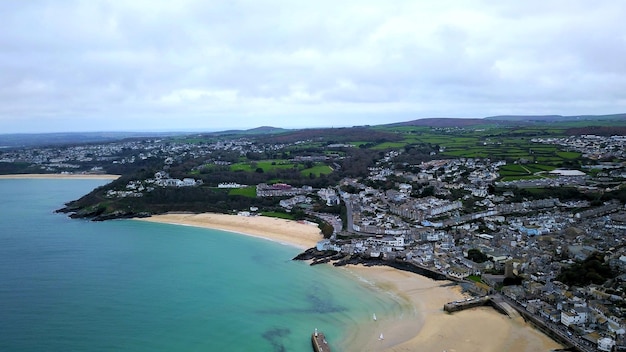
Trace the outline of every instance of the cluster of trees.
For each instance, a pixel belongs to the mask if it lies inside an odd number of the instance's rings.
[[[115,198],[108,198],[104,196],[109,187],[101,187],[79,199],[68,203],[67,208],[72,209],[86,209],[96,206],[102,208],[102,212],[111,213],[117,211],[136,214],[145,213],[156,214],[175,211],[206,212],[228,213],[234,209],[247,209],[252,206],[263,208],[272,208],[276,206],[276,200],[269,198],[253,198],[236,195],[229,195],[228,190],[205,187],[191,187],[175,188],[171,187],[161,188],[156,188],[151,192],[144,193],[143,197]]]
[[[557,280],[569,285],[578,286],[585,286],[593,283],[600,285],[615,277],[615,273],[604,259],[604,254],[599,252],[595,252],[581,262],[576,262],[570,266],[562,269],[561,273],[557,276]]]
[[[489,259],[487,256],[478,249],[470,249],[469,251],[468,249],[468,254],[467,259],[468,259],[476,263],[482,263],[488,261]]]

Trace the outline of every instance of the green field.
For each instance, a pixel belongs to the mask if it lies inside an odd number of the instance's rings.
[[[257,168],[261,168],[265,172],[273,171],[280,169],[287,169],[303,167],[303,164],[295,164],[281,160],[261,160],[263,161],[249,162],[243,162],[232,164],[230,167],[231,171],[236,172],[236,171],[255,172]]]
[[[387,142],[376,145],[371,148],[377,150],[392,149],[397,149],[402,148],[410,143],[406,142],[400,141],[402,142]]]
[[[311,168],[303,169],[300,173],[304,176],[308,176],[312,173],[315,177],[319,177],[322,175],[326,175],[332,173],[332,169],[327,165],[321,164],[317,164]]]
[[[280,170],[293,169],[298,170],[304,176],[308,176],[312,174],[318,177],[332,173],[332,169],[328,166],[322,163],[313,163],[313,167],[307,168],[305,163],[293,163],[282,160],[265,160],[261,161],[243,162],[230,165],[230,170],[234,172],[240,171],[247,172],[257,172],[257,169],[261,169],[264,173]]]
[[[580,157],[581,157],[581,153],[575,152],[560,151],[555,153],[560,157],[564,159],[576,159]]]
[[[259,215],[264,216],[278,218],[292,220],[293,220],[296,218],[292,215],[287,213],[279,212],[264,212]]]
[[[429,143],[442,149],[441,155],[445,157],[463,158],[488,158],[492,160],[506,160],[508,164],[500,169],[503,180],[524,179],[532,179],[546,177],[551,177],[546,173],[562,166],[575,164],[577,159],[582,158],[580,153],[560,150],[558,146],[532,142],[533,138],[544,137],[560,137],[565,136],[566,129],[571,126],[564,124],[545,126],[526,126],[514,128],[498,127],[494,125],[476,126],[458,129],[433,129],[426,127],[414,127],[406,126],[389,128],[385,129],[404,136],[403,140],[399,142],[387,142],[368,146],[373,150],[400,149],[411,144]],[[366,142],[352,142],[357,146]]]
[[[251,198],[255,198],[256,196],[256,187],[254,186],[248,186],[250,187],[240,188],[234,188],[229,190],[229,194],[230,196],[235,195],[243,196]]]

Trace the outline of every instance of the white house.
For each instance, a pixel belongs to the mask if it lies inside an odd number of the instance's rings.
[[[573,307],[575,308],[565,311],[561,311],[561,323],[566,326],[583,324],[587,323],[588,318],[588,314],[586,308],[582,307]]]
[[[608,352],[611,351],[614,345],[615,345],[615,341],[613,339],[606,337],[598,339],[597,345],[599,351],[606,351]]]

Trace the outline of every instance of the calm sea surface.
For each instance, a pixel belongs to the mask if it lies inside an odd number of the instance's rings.
[[[338,346],[345,332],[373,315],[398,314],[401,308],[383,294],[351,279],[341,271],[325,265],[311,267],[305,263],[292,261],[298,249],[259,239],[212,230],[126,220],[99,222],[72,220],[54,210],[107,182],[103,180],[0,180],[0,351],[311,351],[310,335],[315,327],[325,332],[332,346]]]

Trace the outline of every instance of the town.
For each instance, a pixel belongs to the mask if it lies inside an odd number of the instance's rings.
[[[123,176],[101,191],[102,198],[136,206],[131,215],[155,211],[136,205],[159,192],[164,198],[169,190],[198,194],[203,189],[238,201],[224,201],[221,211],[247,216],[263,215],[312,219],[324,225],[325,240],[318,243],[316,250],[339,260],[370,260],[409,263],[463,283],[465,288],[477,296],[496,293],[566,338],[580,350],[598,351],[626,350],[626,291],[626,251],[624,236],[626,229],[626,209],[622,191],[626,177],[626,137],[590,135],[562,137],[540,136],[524,140],[531,146],[525,155],[510,157],[460,155],[442,139],[436,143],[414,141],[409,145],[393,140],[370,142],[305,138],[289,140],[276,135],[275,141],[244,136],[181,139],[151,138],[96,144],[1,149],[0,170],[4,173],[52,173],[119,174]],[[552,164],[536,155],[547,145],[567,161]],[[482,145],[498,145],[497,138],[482,138]],[[583,163],[572,165],[570,154],[584,159]],[[206,198],[212,207],[219,202]],[[357,163],[361,168],[348,170]],[[219,211],[210,207],[199,210]]]

